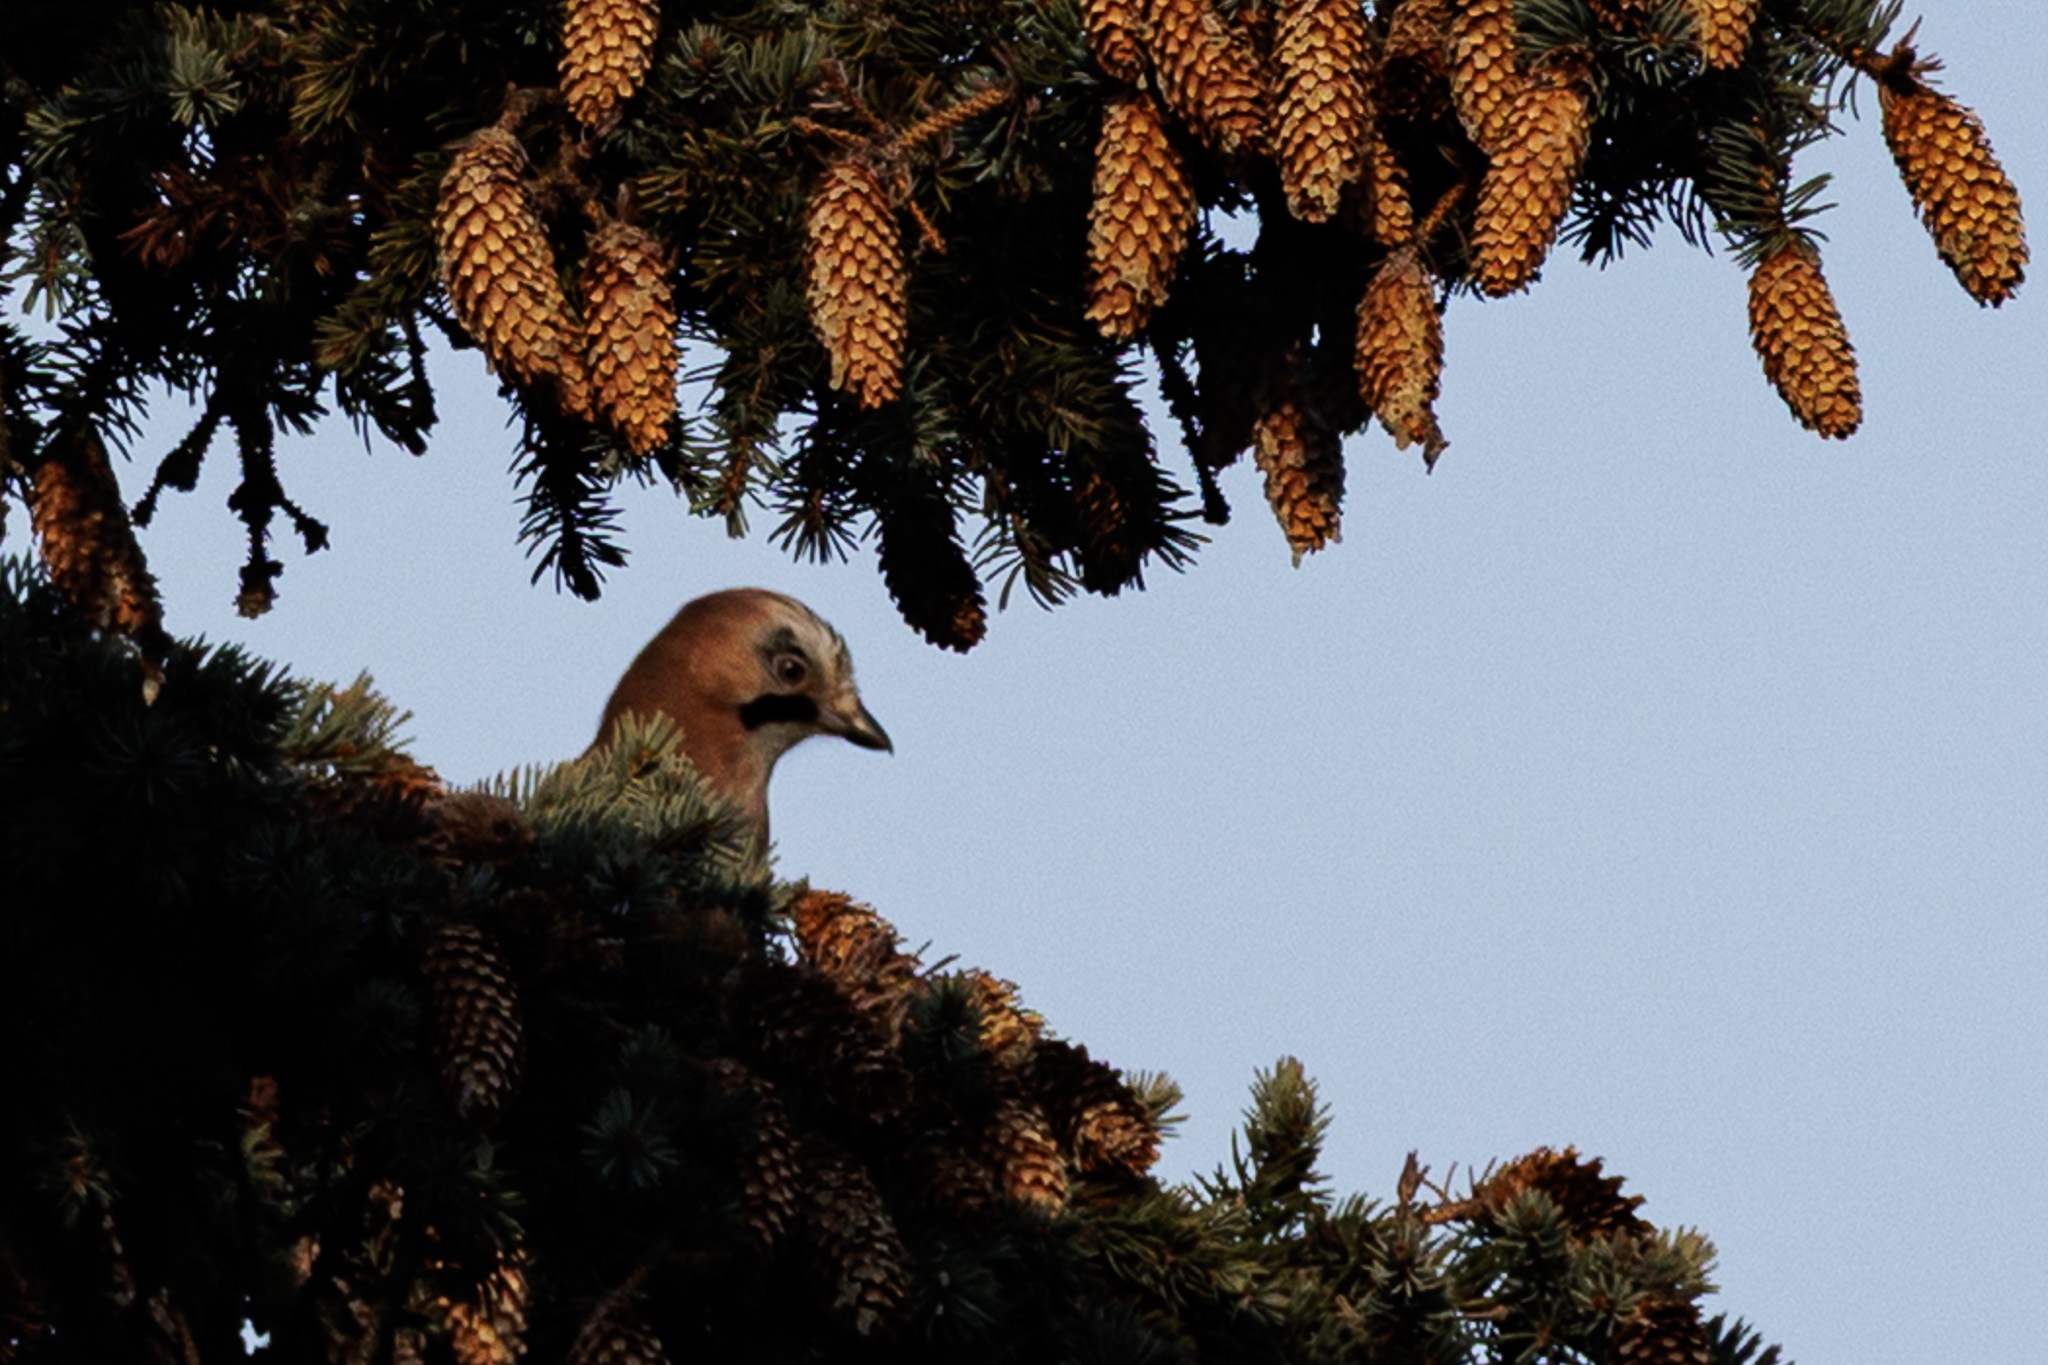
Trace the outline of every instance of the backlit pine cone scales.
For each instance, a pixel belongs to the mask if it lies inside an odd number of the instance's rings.
[[[1081,0],[1081,14],[1097,62],[1108,75],[1129,85],[1138,86],[1144,83],[1148,66],[1141,37],[1148,29],[1144,0]]]
[[[1521,65],[1513,0],[1462,0],[1450,18],[1446,46],[1451,95],[1455,111],[1475,144],[1490,154],[1501,145],[1511,126],[1511,104],[1527,80]]]
[[[1685,0],[1685,7],[1693,21],[1694,29],[1704,65],[1711,69],[1731,69],[1739,65],[1747,48],[1752,26],[1759,7],[1759,0]]]
[[[1208,148],[1227,157],[1262,149],[1265,139],[1264,85],[1253,50],[1207,0],[1151,0],[1150,52],[1159,90],[1167,106]]]
[[[1591,123],[1587,99],[1574,84],[1537,81],[1524,86],[1513,101],[1502,139],[1483,177],[1475,217],[1472,251],[1476,279],[1484,293],[1497,297],[1525,288],[1534,278],[1552,244],[1586,154]]]
[[[1276,79],[1273,143],[1291,213],[1308,222],[1326,222],[1337,209],[1340,195],[1364,170],[1371,133],[1372,110],[1367,74],[1367,34],[1363,12],[1354,0],[1288,0],[1281,8],[1273,56]]]
[[[1166,299],[1197,217],[1192,187],[1156,103],[1143,92],[1112,98],[1105,107],[1099,139],[1089,224],[1089,303],[1085,315],[1113,340],[1134,337]]]
[[[814,327],[830,359],[830,386],[853,396],[862,408],[874,409],[897,398],[901,391],[907,304],[907,274],[899,228],[889,196],[873,171],[855,161],[833,165],[811,200],[807,217],[807,297]]]
[[[1754,269],[1749,284],[1749,318],[1753,343],[1767,375],[1802,425],[1826,437],[1845,438],[1855,431],[1861,420],[1860,391],[1849,337],[1823,275],[1817,253],[1803,242],[1794,242],[1769,253]]]
[[[585,337],[595,413],[621,434],[636,455],[646,455],[666,441],[675,414],[676,320],[665,252],[652,236],[635,226],[609,222],[591,235],[585,269]]]
[[[552,382],[561,409],[572,416],[588,416],[587,391],[579,329],[570,313],[545,231],[526,189],[527,156],[517,140],[501,128],[487,127],[476,132],[457,154],[442,182],[435,223],[442,273],[457,320],[482,347],[493,368],[523,388]]]
[[[617,119],[618,109],[639,87],[652,61],[653,46],[659,31],[658,0],[566,0],[560,78],[562,91],[574,116],[587,128],[604,129]]]
[[[1304,554],[1318,551],[1340,538],[1340,509],[1345,480],[1340,436],[1306,404],[1297,384],[1283,384],[1255,423],[1253,449],[1255,461],[1262,473],[1268,502],[1285,536],[1298,567]]]
[[[1993,153],[1981,121],[1973,112],[1909,74],[1879,83],[1883,132],[1905,185],[1940,254],[1968,293],[1981,303],[1996,306],[2009,299],[2022,281],[2029,256],[2018,192]]]
[[[1419,441],[1427,466],[1432,466],[1446,445],[1432,407],[1439,393],[1443,356],[1443,341],[1436,283],[1412,247],[1389,254],[1367,286],[1359,302],[1356,368],[1362,398],[1402,450]]]

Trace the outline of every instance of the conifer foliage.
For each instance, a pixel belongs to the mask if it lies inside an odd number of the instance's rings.
[[[1147,566],[1185,562],[1195,510],[1134,396],[1150,359],[1194,465],[1203,517],[1227,517],[1215,474],[1259,445],[1263,399],[1284,370],[1302,381],[1305,426],[1340,441],[1376,416],[1433,462],[1447,445],[1430,412],[1443,358],[1431,313],[1453,289],[1501,296],[1530,286],[1559,240],[1603,261],[1670,221],[1695,243],[1720,234],[1757,276],[1756,347],[1799,421],[1835,437],[1859,423],[1851,350],[1820,271],[1811,219],[1821,185],[1793,169],[1856,87],[1873,84],[1910,199],[1966,290],[1985,305],[2011,297],[2028,261],[2018,197],[1976,116],[1940,88],[1891,0],[852,0],[509,0],[233,0],[207,8],[160,0],[10,0],[0,11],[0,260],[55,317],[56,337],[0,319],[0,403],[10,428],[4,492],[56,503],[37,520],[65,578],[139,624],[152,618],[127,539],[51,488],[43,466],[127,436],[153,384],[193,398],[201,413],[189,437],[158,453],[142,522],[164,489],[190,489],[219,437],[241,462],[234,507],[250,532],[239,602],[258,613],[275,597],[274,518],[318,549],[326,528],[289,499],[275,439],[334,414],[420,452],[435,420],[423,359],[429,336],[480,348],[519,414],[519,463],[540,570],[587,596],[621,560],[606,492],[619,478],[659,476],[738,534],[759,504],[796,554],[838,557],[871,532],[906,619],[936,643],[964,650],[981,637],[985,579],[1047,601],[1140,586]],[[699,412],[676,412],[674,348],[697,341],[712,358]],[[1293,482],[1267,482],[1295,552],[1322,545]],[[1218,210],[1257,227],[1252,245],[1218,235]],[[78,570],[82,545],[109,564]]]
[[[0,1095],[0,1365],[70,1365],[121,1359],[204,1365],[251,1357],[278,1365],[441,1365],[1040,1361],[1569,1362],[1773,1365],[1752,1331],[1699,1311],[1714,1253],[1698,1234],[1657,1230],[1597,1159],[1541,1148],[1453,1189],[1410,1160],[1389,1201],[1334,1197],[1316,1167],[1328,1120],[1298,1062],[1259,1075],[1240,1141],[1211,1178],[1169,1187],[1152,1174],[1178,1093],[1164,1078],[1121,1073],[1057,1033],[997,977],[920,960],[877,914],[849,897],[773,882],[679,757],[665,721],[622,732],[608,751],[456,793],[393,746],[402,719],[366,685],[310,686],[229,650],[170,646],[151,703],[141,652],[72,607],[47,578],[3,561],[0,585]]]

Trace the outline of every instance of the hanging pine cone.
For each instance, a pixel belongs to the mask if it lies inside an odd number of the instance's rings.
[[[1356,0],[1283,0],[1272,55],[1277,74],[1273,142],[1290,211],[1303,221],[1324,222],[1336,211],[1343,189],[1359,177],[1366,160],[1372,117],[1365,18]]]
[[[897,220],[887,192],[873,171],[858,162],[844,161],[831,168],[810,202],[807,218],[807,296],[813,323],[830,359],[830,386],[853,395],[862,408],[875,409],[897,398],[901,391],[907,303],[907,272]]]
[[[457,154],[441,185],[435,225],[443,278],[458,321],[482,347],[494,368],[521,386],[552,383],[559,406],[570,415],[587,416],[587,388],[581,354],[580,332],[569,312],[547,237],[526,189],[527,157],[521,145],[505,130],[491,126],[477,131]]]
[[[1644,1200],[1640,1195],[1622,1196],[1622,1177],[1602,1175],[1603,1159],[1583,1160],[1572,1146],[1559,1151],[1543,1147],[1504,1165],[1477,1183],[1472,1202],[1482,1217],[1496,1217],[1526,1190],[1535,1189],[1548,1196],[1557,1207],[1574,1240],[1581,1243],[1623,1232],[1649,1232],[1649,1225],[1634,1212]]]
[[[1412,247],[1396,250],[1383,261],[1359,300],[1356,360],[1360,396],[1393,437],[1399,449],[1420,441],[1426,464],[1432,467],[1446,445],[1432,408],[1439,392],[1443,358],[1443,342],[1436,282]]]
[[[1088,316],[1108,338],[1126,339],[1136,335],[1167,296],[1196,218],[1195,198],[1179,156],[1171,142],[1159,107],[1143,92],[1113,98],[1106,103],[1098,142],[1088,238],[1090,270]]]
[[[2018,192],[1996,158],[1980,119],[1970,110],[1925,84],[1913,73],[1910,49],[1894,59],[1897,70],[1879,82],[1883,130],[1903,180],[1940,254],[1966,290],[1981,303],[1997,306],[2010,297],[2023,279],[2028,254]]]
[[[467,1118],[489,1118],[501,1111],[516,1089],[521,1058],[523,1029],[516,986],[510,968],[490,936],[476,924],[448,920],[433,927],[426,940],[422,965],[436,1022],[436,1048],[445,1081],[455,1094],[458,1110]]]
[[[1380,129],[1375,128],[1368,141],[1363,226],[1366,237],[1389,249],[1410,243],[1416,231],[1416,222],[1405,169]]]
[[[631,98],[651,65],[653,48],[659,29],[659,0],[566,0],[560,73],[561,88],[572,113],[585,127],[604,131],[617,120],[619,106]]]
[[[1474,273],[1483,292],[1496,297],[1520,290],[1532,281],[1547,254],[1568,205],[1587,150],[1591,119],[1587,98],[1573,82],[1538,78],[1521,87],[1513,100],[1505,128],[1484,175],[1475,212],[1472,251]]]
[[[1256,56],[1247,42],[1238,36],[1208,0],[1153,0],[1150,51],[1160,90],[1170,110],[1210,149],[1228,157],[1262,149],[1265,138],[1264,93]]]
[[[1035,1105],[1017,1098],[1000,1102],[988,1135],[987,1164],[1000,1171],[1003,1191],[1012,1203],[1049,1213],[1056,1212],[1065,1204],[1068,1187],[1067,1166],[1043,1112]]]
[[[1148,27],[1144,0],[1081,0],[1081,14],[1095,58],[1106,74],[1131,86],[1140,86],[1145,82],[1147,67],[1142,38]]]
[[[1646,1298],[1623,1323],[1615,1335],[1615,1365],[1708,1365],[1714,1356],[1696,1304],[1653,1296]]]
[[[1683,0],[1691,19],[1704,66],[1711,69],[1732,69],[1740,64],[1748,45],[1751,29],[1759,7],[1759,0]]]
[[[163,637],[156,583],[145,562],[104,445],[95,430],[81,427],[70,435],[58,438],[29,477],[30,523],[52,583],[98,629],[111,630],[142,643],[151,654],[160,657],[168,643]]]
[[[1803,426],[1826,437],[1845,438],[1856,430],[1861,421],[1860,392],[1852,347],[1814,248],[1796,239],[1762,257],[1749,280],[1749,317],[1752,340],[1769,378]]]
[[[637,227],[613,221],[597,229],[589,238],[584,281],[585,342],[595,414],[619,432],[635,455],[646,455],[666,441],[675,414],[676,322],[666,253],[654,237]]]
[[[1379,104],[1393,117],[1416,122],[1432,121],[1450,110],[1446,45],[1455,0],[1400,0],[1389,18],[1380,58],[1377,95]]]
[[[1264,479],[1266,498],[1288,542],[1297,567],[1304,556],[1340,538],[1340,508],[1345,481],[1341,439],[1310,402],[1290,363],[1281,376],[1267,383],[1262,410],[1254,425],[1253,454]]]
[[[996,1188],[999,1171],[992,1169],[964,1144],[956,1131],[933,1132],[917,1144],[909,1163],[920,1179],[922,1196],[928,1205],[951,1219],[976,1223],[998,1210],[1002,1197]]]
[[[669,1365],[668,1358],[659,1340],[640,1318],[627,1294],[613,1293],[600,1302],[580,1329],[568,1353],[568,1365]]]
[[[1460,0],[1449,22],[1446,47],[1452,103],[1472,142],[1491,155],[1510,131],[1512,102],[1527,80],[1518,53],[1518,33],[1512,0]]]
[[[474,1299],[463,1301],[440,1299],[450,1344],[458,1365],[514,1365],[525,1352],[526,1309],[531,1296],[520,1253],[501,1254],[497,1266],[477,1287]]]
[[[806,1145],[804,1165],[808,1179],[806,1232],[831,1289],[830,1307],[857,1335],[868,1336],[893,1330],[903,1316],[911,1285],[908,1252],[868,1172],[847,1155],[818,1142]]]

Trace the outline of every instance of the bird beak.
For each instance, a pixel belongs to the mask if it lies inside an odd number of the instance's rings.
[[[893,744],[886,732],[855,695],[848,695],[833,706],[821,711],[821,728],[863,748],[893,752]]]

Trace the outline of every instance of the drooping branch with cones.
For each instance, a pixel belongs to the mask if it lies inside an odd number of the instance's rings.
[[[1461,1182],[1408,1161],[1387,1201],[1333,1197],[1317,1167],[1329,1118],[1297,1061],[1260,1073],[1229,1164],[1186,1184],[1158,1178],[1178,1092],[1164,1077],[1122,1072],[1052,1030],[1009,981],[910,952],[878,914],[847,896],[776,882],[744,848],[743,817],[713,801],[655,720],[576,762],[456,793],[392,745],[401,718],[367,686],[308,686],[228,649],[167,645],[160,696],[143,701],[144,663],[49,578],[0,560],[0,742],[11,780],[0,784],[0,1033],[0,1362],[10,1365],[142,1360],[174,1365],[440,1365],[895,1362],[1231,1360],[1502,1365],[1533,1358],[1632,1365],[1773,1364],[1754,1331],[1704,1311],[1714,1250],[1698,1233],[1657,1229],[1599,1160],[1545,1147]]]
[[[142,521],[164,488],[190,489],[217,438],[236,447],[250,547],[239,602],[266,610],[281,568],[268,543],[276,511],[314,548],[326,529],[288,499],[274,437],[333,413],[419,452],[435,419],[423,358],[431,336],[478,350],[521,416],[519,468],[540,568],[587,596],[622,558],[605,495],[619,478],[658,476],[737,534],[765,506],[776,538],[798,555],[840,557],[868,536],[906,620],[937,644],[966,649],[986,631],[987,585],[1055,603],[1076,589],[1115,594],[1193,552],[1192,517],[1228,517],[1216,475],[1250,451],[1296,559],[1339,536],[1345,439],[1375,422],[1432,466],[1449,444],[1433,410],[1445,376],[1444,298],[1525,291],[1560,247],[1605,261],[1669,221],[1694,243],[1725,238],[1750,276],[1750,327],[1765,375],[1805,427],[1845,437],[1862,421],[1854,354],[1812,230],[1820,182],[1796,175],[1797,155],[1833,131],[1854,90],[1873,91],[1910,200],[1966,291],[1987,306],[2010,299],[2028,261],[2019,199],[1976,116],[1935,83],[1938,67],[1888,0],[943,0],[701,5],[675,0],[521,0],[482,12],[453,0],[245,0],[213,11],[154,4],[121,25],[88,23],[91,5],[22,0],[0,16],[0,247],[56,330],[0,322],[11,495],[34,505],[41,467],[88,441],[121,441],[155,383],[194,398],[194,432],[159,459]],[[121,535],[66,531],[61,507],[38,515],[63,557],[88,540],[120,559]],[[1152,431],[1139,398],[1153,374],[1175,421]],[[696,345],[702,385],[679,392],[680,348]],[[93,582],[145,580],[111,563]]]

